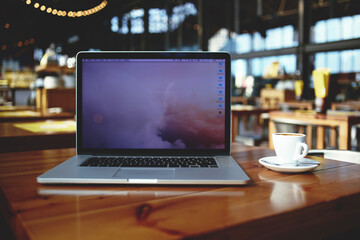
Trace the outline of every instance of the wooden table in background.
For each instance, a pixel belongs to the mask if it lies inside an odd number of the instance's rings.
[[[360,191],[359,164],[340,162],[311,156],[322,164],[311,172],[300,174],[289,174],[274,172],[261,166],[257,160],[262,157],[274,155],[274,150],[233,144],[232,148],[233,156],[253,181],[247,186],[194,186],[106,185],[43,185],[36,183],[36,177],[75,154],[75,149],[62,149],[15,153],[0,153],[1,213],[9,224],[17,239],[185,239],[323,239],[330,236],[356,231],[360,235]]]
[[[74,119],[74,113],[70,113],[66,112],[55,113],[45,112],[45,113],[38,111],[26,110],[22,110],[24,111],[4,111],[0,112],[0,122],[24,121],[44,120],[49,119]]]
[[[231,99],[231,103],[234,103],[246,105],[248,104],[249,98],[240,96],[232,96]]]
[[[32,110],[32,111],[36,109],[34,106],[0,106],[0,112],[4,112],[5,110],[5,112],[16,111],[23,111]]]
[[[316,149],[323,149],[324,147],[325,131],[324,127],[330,127],[331,131],[331,145],[336,144],[336,128],[338,128],[338,135],[339,149],[344,150],[349,150],[351,147],[351,135],[350,131],[352,126],[360,123],[360,115],[355,113],[340,112],[332,111],[328,111],[327,114],[317,114],[313,112],[300,111],[290,112],[274,111],[270,113],[269,126],[269,147],[273,149],[272,137],[272,133],[276,132],[275,122],[298,125],[305,125],[314,126],[317,128],[316,145]],[[310,147],[312,144],[312,135],[307,133],[307,143]]]
[[[304,100],[300,101],[288,101],[279,103],[280,108],[283,110],[295,109],[310,110],[314,109],[314,101],[307,101]]]
[[[337,103],[332,103],[331,105],[331,109],[334,110],[347,110],[360,111],[360,101],[345,101],[347,102]]]
[[[244,123],[246,126],[247,122],[247,117],[252,116],[252,115],[258,118],[259,120],[259,116],[263,113],[267,113],[273,109],[271,109],[258,107],[246,105],[232,105],[231,108],[231,130],[232,128],[231,135],[231,141],[233,142],[235,141],[235,137],[239,134],[239,119],[240,117],[244,117]]]
[[[60,148],[75,147],[76,130],[68,131],[55,131],[50,128],[48,128],[43,131],[36,132],[32,132],[15,126],[15,124],[19,124],[24,123],[22,122],[0,122],[0,152],[5,152],[39,150],[45,149]],[[55,123],[64,123],[64,121],[52,120],[39,120],[41,121],[28,122],[24,122],[26,124],[31,123],[35,123],[44,125],[46,123],[50,124]],[[75,120],[66,120],[66,124],[75,124]]]

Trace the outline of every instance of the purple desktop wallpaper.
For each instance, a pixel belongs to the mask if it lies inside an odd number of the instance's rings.
[[[142,148],[151,149],[223,149],[225,145],[224,91],[225,78],[224,62],[182,62],[136,61],[114,62],[101,60],[103,62],[83,62],[83,78],[82,82],[83,90],[83,148],[138,149]]]

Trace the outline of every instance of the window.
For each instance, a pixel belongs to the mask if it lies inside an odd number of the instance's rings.
[[[241,34],[236,36],[236,52],[241,53],[246,53],[251,51],[252,47],[252,35],[248,33],[244,34]]]
[[[269,28],[266,32],[265,45],[265,49],[268,50],[278,49],[292,47],[297,46],[298,44],[297,40],[295,40],[295,34],[294,27],[291,25],[287,25],[287,26],[270,29]]]
[[[324,52],[316,53],[315,56],[315,68],[329,68],[331,73],[336,74],[341,73],[345,73],[356,72],[360,71],[360,49],[354,50],[337,51],[329,52]]]
[[[340,52],[341,60],[340,68],[340,72],[344,73],[348,73],[353,71],[353,52],[352,50],[347,50],[349,51],[344,51]]]
[[[120,32],[123,34],[127,34],[129,32],[128,23],[130,18],[130,14],[125,14],[122,19],[122,26]]]
[[[149,32],[152,33],[159,33],[168,31],[168,17],[165,9],[150,9],[149,12]]]
[[[334,18],[320,21],[316,22],[313,28],[313,43],[320,43],[336,41],[343,40],[358,38],[360,37],[360,15],[356,15],[354,16],[347,16],[340,18]]]
[[[298,43],[294,40],[295,38],[295,34],[294,27],[290,25],[289,25],[282,27],[282,41],[283,39],[282,45],[284,48],[291,47],[298,45]]]
[[[132,34],[139,34],[144,32],[144,23],[143,19],[144,13],[144,9],[135,9],[131,11],[130,10],[131,28],[130,30]]]
[[[330,73],[339,73],[340,71],[340,52],[336,51],[332,51],[334,52],[328,52],[327,55],[327,66],[330,70]]]
[[[351,17],[343,17],[341,20],[341,35],[342,39],[350,39],[354,38],[354,35],[352,27],[353,25],[353,18]]]
[[[215,34],[209,41],[209,51],[226,50],[233,53],[248,53],[252,51],[258,51],[278,49],[285,48],[293,47],[299,44],[295,39],[295,33],[293,25],[288,25],[283,27],[268,29],[266,38],[263,38],[258,32],[252,33],[245,33],[241,34],[231,33],[229,38],[228,29],[222,29]]]
[[[238,59],[240,60],[233,60],[231,66],[232,71],[232,75],[237,77],[240,76],[244,77],[248,75],[247,70],[247,61],[242,59]]]
[[[321,53],[316,53],[315,55],[315,59],[314,64],[315,69],[320,68],[325,68],[327,67],[326,58],[326,53],[320,52]]]
[[[264,50],[264,48],[265,44],[264,39],[261,35],[260,33],[256,32],[253,35],[253,50],[256,51],[260,51]]]
[[[317,43],[323,43],[327,41],[326,34],[326,21],[319,21],[315,24],[314,29],[314,42]]]
[[[165,9],[161,9],[155,8],[149,9],[149,33],[159,33],[168,31],[170,25],[170,30],[173,31],[179,27],[180,25],[187,17],[192,15],[195,16],[197,15],[197,9],[193,3],[185,3],[185,4],[174,7],[171,16],[168,16]],[[119,27],[119,17],[115,16],[111,19],[111,31],[116,32],[122,34],[127,34],[130,32],[133,34],[140,34],[144,32],[144,18],[143,20],[145,14],[144,9],[134,9],[127,13],[122,16],[121,27]]]
[[[119,18],[116,16],[114,16],[111,20],[111,31],[114,32],[118,32],[119,30]]]
[[[194,17],[197,13],[197,10],[194,4],[192,3],[185,3],[187,4],[177,6],[173,8],[173,12],[171,17],[170,18],[170,30],[172,30],[172,31],[178,28],[180,24],[184,21],[187,16],[194,15]]]
[[[353,53],[354,60],[353,61],[354,65],[353,63],[353,71],[356,72],[360,72],[360,49],[356,49],[358,50],[354,50]]]
[[[281,66],[283,66],[286,73],[295,73],[296,71],[296,55],[292,54],[290,55],[284,55],[279,57],[279,62]]]
[[[251,60],[251,64],[252,74],[254,76],[260,76],[262,75],[264,70],[263,63],[263,59],[261,58],[255,58]]]
[[[353,17],[353,27],[352,29],[354,33],[353,37],[356,38],[360,38],[360,15],[357,15]]]
[[[327,41],[329,42],[333,41],[337,41],[341,39],[340,28],[341,24],[340,23],[340,19],[336,18],[332,19],[327,20],[327,32],[326,30],[327,36]]]
[[[209,51],[220,51],[225,46],[229,39],[228,29],[222,28],[213,36],[209,39],[208,45]]]

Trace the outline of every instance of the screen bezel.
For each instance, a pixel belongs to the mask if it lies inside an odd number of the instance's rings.
[[[76,105],[77,109],[76,114],[77,119],[76,124],[76,144],[77,154],[104,155],[113,155],[136,156],[142,155],[171,156],[169,155],[178,156],[191,155],[196,156],[200,156],[204,155],[208,156],[215,155],[230,155],[230,139],[231,95],[230,91],[231,89],[231,58],[229,53],[225,52],[125,52],[121,52],[79,52],[76,57],[76,80],[77,78]],[[92,148],[83,148],[82,144],[83,142],[82,135],[83,131],[82,126],[82,98],[83,94],[82,81],[82,65],[83,59],[224,59],[225,61],[225,149],[114,149]]]

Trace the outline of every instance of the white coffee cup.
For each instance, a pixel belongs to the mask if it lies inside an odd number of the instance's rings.
[[[285,164],[296,165],[300,159],[304,158],[307,154],[309,150],[308,146],[305,142],[306,134],[294,133],[274,133],[272,136],[274,146],[277,157],[277,164]]]

